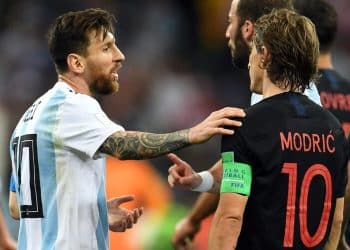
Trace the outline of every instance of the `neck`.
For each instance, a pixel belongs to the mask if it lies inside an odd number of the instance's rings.
[[[75,77],[72,75],[68,73],[66,74],[59,74],[58,77],[59,80],[64,82],[68,84],[75,92],[92,96],[92,95],[87,84],[86,83],[83,79]]]
[[[280,94],[286,92],[290,91],[290,89],[283,89],[275,85],[267,76],[267,74],[265,70],[263,81],[262,88],[262,94],[264,99],[272,96]]]
[[[333,65],[332,61],[331,54],[330,52],[325,52],[327,53],[321,53],[318,60],[318,69],[333,69]]]

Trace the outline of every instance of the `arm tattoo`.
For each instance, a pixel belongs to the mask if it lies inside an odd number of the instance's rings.
[[[122,132],[117,132],[108,137],[102,145],[99,150],[100,152],[115,156],[122,160],[131,159],[144,159],[151,158],[166,154],[189,145],[188,137],[189,131],[187,128],[187,130],[183,130],[165,134],[157,134],[142,132],[134,132],[130,131]]]

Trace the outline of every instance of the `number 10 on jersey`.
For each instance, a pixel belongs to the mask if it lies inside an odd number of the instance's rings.
[[[313,247],[320,243],[323,240],[326,233],[331,210],[332,192],[332,181],[330,172],[323,164],[314,164],[308,169],[303,177],[299,199],[299,213],[300,237],[303,243],[307,247]],[[294,235],[296,215],[297,183],[297,163],[284,163],[282,170],[282,173],[288,175],[288,194],[285,227],[283,247],[293,247],[294,241]],[[315,176],[321,176],[323,179],[325,187],[325,194],[322,213],[320,222],[315,233],[311,236],[308,227],[308,223],[307,219],[308,209],[308,198],[311,182]]]

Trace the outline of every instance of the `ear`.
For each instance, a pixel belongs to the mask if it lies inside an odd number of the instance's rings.
[[[84,58],[77,54],[73,53],[72,53],[67,56],[67,61],[68,69],[73,72],[76,73],[82,73],[84,72],[85,66]]]
[[[259,53],[261,57],[260,58],[260,62],[263,68],[267,68],[265,67],[270,63],[270,59],[271,59],[270,53],[267,47],[266,46],[262,46],[261,49],[261,53]]]
[[[254,28],[254,24],[249,20],[245,20],[244,24],[241,26],[241,30],[242,36],[245,41],[247,44],[251,44],[251,43],[253,39]]]

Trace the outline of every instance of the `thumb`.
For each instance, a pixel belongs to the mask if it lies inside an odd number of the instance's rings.
[[[124,196],[115,197],[109,200],[108,203],[113,206],[117,206],[121,205],[121,204],[126,202],[133,201],[135,197],[132,195],[122,195]]]

